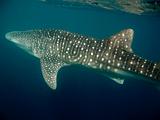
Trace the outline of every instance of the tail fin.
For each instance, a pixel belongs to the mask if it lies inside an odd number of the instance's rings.
[[[157,63],[157,68],[160,69],[160,62]]]
[[[160,80],[160,62],[158,62],[157,65],[158,72],[157,75],[157,79]]]

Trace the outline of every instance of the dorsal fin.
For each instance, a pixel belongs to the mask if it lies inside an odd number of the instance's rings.
[[[112,36],[108,39],[105,39],[106,43],[107,44],[113,48],[117,47],[115,48],[121,48],[129,52],[132,52],[131,44],[132,44],[133,37],[134,31],[131,29],[126,29],[119,32],[119,33]]]

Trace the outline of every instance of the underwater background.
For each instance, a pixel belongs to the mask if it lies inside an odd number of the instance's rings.
[[[76,66],[67,66],[61,69],[58,74],[58,82],[57,89],[54,91],[47,86],[42,76],[39,59],[35,58],[5,39],[5,33],[12,31],[46,28],[50,28],[61,29],[72,32],[101,39],[106,38],[118,32],[123,29],[130,28],[134,29],[135,32],[132,47],[133,51],[138,55],[156,62],[160,61],[160,14],[138,15],[125,12],[105,10],[97,7],[63,7],[60,5],[56,6],[52,4],[45,4],[41,1],[37,0],[0,0],[0,15],[1,13],[0,22],[0,120],[133,120],[160,120],[160,91],[156,87],[137,79],[129,79],[125,80],[124,85],[120,85],[109,79],[99,74],[82,67]]]

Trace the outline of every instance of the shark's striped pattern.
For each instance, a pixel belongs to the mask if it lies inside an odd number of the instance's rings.
[[[48,29],[46,30],[33,30],[21,32],[13,32],[6,34],[6,38],[19,44],[26,47],[27,49],[31,51],[33,55],[37,56],[41,61],[42,72],[45,79],[47,83],[52,89],[56,89],[56,77],[59,69],[63,66],[67,64],[79,64],[98,70],[108,73],[106,72],[110,71],[119,74],[123,71],[126,71],[132,73],[136,73],[143,76],[150,77],[156,80],[160,80],[160,73],[159,64],[157,64],[142,58],[134,54],[131,48],[133,37],[133,30],[131,29],[124,30],[115,35],[114,35],[109,38],[101,40],[96,40],[95,38],[87,37],[77,34],[61,30]],[[111,78],[116,77],[115,75]],[[113,79],[118,81],[115,78]]]

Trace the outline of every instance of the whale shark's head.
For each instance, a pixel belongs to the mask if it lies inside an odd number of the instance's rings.
[[[10,32],[5,35],[6,39],[14,43],[19,46],[19,47],[24,49],[27,50],[31,50],[31,39],[33,38],[29,32],[15,31],[14,32]]]
[[[6,39],[14,43],[19,47],[31,54],[35,56],[38,56],[35,54],[35,50],[36,52],[34,45],[35,47],[35,43],[36,45],[39,37],[39,33],[38,35],[37,31],[29,30],[31,31],[17,31],[9,32],[5,35]]]

